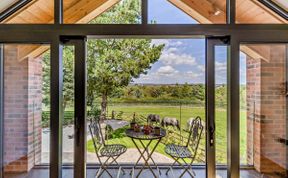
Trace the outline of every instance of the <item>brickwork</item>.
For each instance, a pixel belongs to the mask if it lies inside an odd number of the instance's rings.
[[[41,161],[41,114],[42,96],[41,92],[42,90],[41,59],[33,59],[18,61],[18,53],[16,45],[6,45],[4,52],[4,127],[4,172],[28,172],[33,166]]]
[[[287,163],[286,159],[287,155],[285,146],[277,141],[277,137],[286,138],[286,129],[287,125],[286,120],[286,100],[284,82],[286,81],[285,76],[286,75],[285,68],[285,45],[271,45],[269,62],[262,60],[257,60],[247,57],[247,146],[248,152],[247,159],[248,163],[253,164],[258,171],[267,173],[276,172],[281,172],[285,170]]]

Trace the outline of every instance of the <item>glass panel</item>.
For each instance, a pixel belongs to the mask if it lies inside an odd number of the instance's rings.
[[[241,171],[241,177],[245,177],[249,174],[267,177],[287,177],[287,103],[287,45],[283,44],[255,44],[253,45],[241,45],[241,49],[245,54],[241,53],[240,72],[241,81],[240,88],[240,102],[241,109],[240,116],[241,120],[240,141],[240,163],[246,165],[252,165],[256,170],[248,171]]]
[[[237,23],[246,24],[285,24],[288,22],[285,19],[270,9],[260,2],[252,0],[237,0],[236,3],[236,21]]]
[[[1,1],[0,4],[0,14],[4,11],[10,7],[18,1],[20,0],[4,0],[6,1]]]
[[[201,1],[179,0],[148,0],[148,19],[149,23],[156,24],[199,24],[197,23],[204,24],[222,24],[226,23],[226,1],[221,0],[211,1]]]
[[[119,1],[117,0],[109,1],[105,0],[97,1],[74,0],[64,0],[64,23],[71,24],[76,24],[74,23],[83,24],[137,24],[141,23],[141,0],[123,0]]]
[[[227,46],[216,46],[215,49],[215,130],[215,147],[216,165],[219,166],[227,165]],[[227,177],[227,169],[216,169],[216,173],[218,177]]]
[[[288,13],[288,1],[286,0],[271,0],[282,8],[286,10]]]
[[[38,1],[33,1],[33,3],[28,3],[25,7],[21,8],[11,15],[0,22],[0,23],[9,24],[50,24],[54,22],[54,0],[36,0]]]
[[[74,114],[74,72],[75,50],[75,46],[69,46],[65,45],[63,49],[63,108],[64,112],[62,136],[62,159],[63,165],[72,165],[74,164],[74,138],[75,134],[74,129],[74,123],[75,119]],[[63,169],[63,177],[73,177],[73,165],[72,169]]]
[[[151,124],[155,126],[163,126],[167,131],[167,136],[163,138],[153,155],[154,161],[158,164],[172,164],[173,160],[165,151],[165,145],[171,143],[183,145],[187,143],[189,127],[193,118],[200,116],[202,120],[202,124],[205,125],[205,40],[200,39],[103,39],[101,40],[88,40],[87,44],[88,48],[87,62],[88,82],[88,98],[87,109],[90,117],[105,118],[101,124],[102,131],[107,144],[123,144],[128,148],[126,153],[119,157],[118,162],[121,164],[135,164],[140,155],[131,139],[125,135],[125,131],[130,127],[130,122],[135,120],[139,125],[144,125]],[[195,170],[197,177],[205,177],[205,131],[203,131],[200,142],[193,165],[202,165],[204,168]],[[87,141],[87,158],[88,166],[99,162],[95,153],[95,148],[91,139],[91,135],[88,130]],[[151,122],[147,123],[148,114],[152,114],[159,118],[159,122]],[[87,177],[95,176],[95,170],[91,169],[87,169]],[[169,124],[168,120],[163,118],[172,118],[174,126],[165,126],[165,123]],[[156,142],[154,140],[149,149],[151,151]],[[141,177],[145,175],[151,176],[148,170]],[[174,172],[176,176],[180,174],[180,170]],[[145,163],[142,159],[139,163]],[[139,170],[135,169],[135,175]],[[116,172],[111,171],[113,175]],[[130,170],[127,169],[128,174]]]
[[[50,113],[50,82],[45,79],[50,75],[50,65],[49,46],[41,46],[49,51],[40,56],[30,54],[28,58],[27,49],[38,47],[41,45],[30,44],[24,45],[8,44],[10,45],[4,45],[4,121],[4,144],[3,148],[4,152],[4,178],[17,177],[28,177],[32,175],[37,175],[37,177],[49,178],[49,169],[44,169],[40,172],[34,168],[38,165],[49,164],[50,152]]]

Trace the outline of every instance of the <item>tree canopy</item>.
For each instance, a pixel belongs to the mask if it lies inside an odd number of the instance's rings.
[[[130,39],[126,38],[124,39],[106,39],[88,40],[87,45],[87,70],[88,74],[87,87],[87,105],[92,107],[97,97],[102,97],[101,106],[101,114],[105,116],[107,104],[107,97],[111,95],[129,84],[134,78],[138,78],[141,74],[145,74],[152,64],[158,60],[165,45],[159,45],[153,44],[151,39]],[[140,1],[130,0],[124,0],[119,3],[90,22],[90,23],[129,24],[139,23],[141,20],[141,6]],[[63,52],[64,58],[64,102],[70,103],[74,97],[73,87],[74,83],[73,71],[74,61],[74,51],[72,47],[65,47]],[[50,76],[47,69],[44,69],[44,84],[43,86],[46,93],[49,86],[47,82]],[[47,61],[50,55],[44,55],[45,64],[48,65]]]

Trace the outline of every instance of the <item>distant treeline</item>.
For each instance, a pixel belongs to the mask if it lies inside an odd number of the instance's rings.
[[[110,95],[109,100],[110,104],[115,103],[168,103],[172,104],[175,103],[190,104],[194,104],[202,106],[205,104],[205,84],[181,84],[165,85],[161,85],[151,84],[147,85],[133,84],[135,85],[130,85],[122,89],[120,89],[111,96]],[[215,99],[217,107],[222,107],[226,106],[227,102],[227,85],[217,85],[215,88]],[[245,87],[241,86],[240,96],[241,100],[241,105],[245,106]],[[100,102],[100,97],[98,101]]]

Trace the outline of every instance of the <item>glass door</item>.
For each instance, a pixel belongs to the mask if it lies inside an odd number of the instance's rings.
[[[80,37],[70,37],[66,39],[62,39],[63,45],[62,61],[63,67],[63,98],[62,103],[63,107],[62,126],[62,178],[81,177],[85,177],[86,147],[86,101],[86,43],[84,38]]]
[[[207,38],[206,41],[206,103],[206,129],[207,133],[206,138],[206,151],[207,173],[207,177],[227,177],[227,111],[227,61],[228,51],[227,40],[224,36],[224,38]]]

